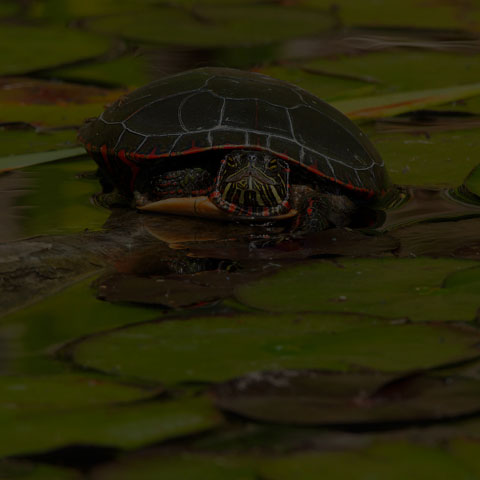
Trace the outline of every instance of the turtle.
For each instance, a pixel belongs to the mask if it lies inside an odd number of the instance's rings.
[[[79,139],[96,162],[103,179],[105,193],[116,191],[140,210],[258,223],[287,221],[293,230],[318,231],[331,227],[342,227],[354,224],[358,212],[382,197],[391,187],[383,160],[365,134],[350,120],[332,106],[298,86],[259,73],[228,68],[204,67],[160,78],[125,95],[106,108],[98,118],[90,119],[80,128]]]

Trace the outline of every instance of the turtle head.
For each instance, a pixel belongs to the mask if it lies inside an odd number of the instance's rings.
[[[289,181],[289,167],[287,162],[267,152],[259,151],[248,151],[241,150],[229,152],[222,160],[213,191],[210,195],[210,199],[217,207],[234,215],[246,218],[257,217],[273,217],[285,214],[290,210],[289,199],[290,192]]]

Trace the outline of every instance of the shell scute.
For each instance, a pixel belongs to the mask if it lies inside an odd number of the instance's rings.
[[[122,149],[139,164],[157,158],[172,162],[180,156],[211,149],[232,148],[250,148],[267,150],[287,160],[302,166],[314,174],[363,195],[372,196],[388,188],[389,182],[382,160],[371,143],[358,127],[341,113],[315,96],[296,86],[259,74],[223,68],[204,68],[178,74],[155,81],[127,95],[108,108],[99,118],[84,125],[78,134],[82,142],[91,144],[91,152],[99,151],[101,145],[106,145],[109,150],[109,161],[111,165]],[[130,188],[130,179],[116,178],[126,188]],[[98,155],[94,158],[102,165],[102,157]]]

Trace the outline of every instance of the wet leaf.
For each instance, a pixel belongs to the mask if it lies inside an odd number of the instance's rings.
[[[90,58],[103,54],[107,51],[111,43],[108,38],[94,34],[82,32],[71,28],[50,25],[47,29],[42,26],[27,26],[3,24],[0,30],[0,52],[2,59],[0,70],[0,75],[15,75],[34,71]]]
[[[480,166],[476,166],[470,173],[465,180],[463,185],[470,194],[474,195],[480,203]]]
[[[453,86],[444,88],[414,91],[386,94],[368,97],[357,98],[332,102],[333,106],[341,111],[350,118],[355,120],[380,118],[399,114],[415,110],[424,109],[433,106],[480,95],[480,84],[476,83],[474,84]]]
[[[276,5],[259,4],[254,6],[242,5],[222,5],[222,7],[204,5],[200,8],[192,10],[170,7],[159,7],[133,15],[120,15],[95,19],[89,22],[90,27],[97,32],[121,34],[125,38],[151,43],[203,47],[270,43],[298,36],[319,33],[330,27],[332,23],[331,17],[323,12],[294,7],[286,7],[280,8]]]
[[[130,87],[139,87],[155,79],[156,75],[150,70],[148,58],[140,56],[125,56],[114,60],[99,62],[94,62],[83,65],[69,66],[58,68],[48,73],[52,76],[69,81],[82,82]]]
[[[13,479],[18,480],[80,480],[85,477],[78,472],[72,469],[62,468],[46,465],[38,464],[22,461],[8,461],[4,460],[0,462],[0,478],[7,480]]]
[[[208,401],[201,398],[170,401],[161,401],[121,406],[100,407],[67,411],[50,411],[15,413],[4,412],[0,413],[3,434],[0,440],[0,455],[5,456],[41,452],[70,445],[89,445],[124,448],[138,448],[147,444],[181,436],[200,432],[217,426],[221,421],[219,414],[212,407]]]
[[[449,259],[401,259],[383,258],[381,259],[342,259],[340,264],[324,262],[316,262],[282,271],[274,276],[237,288],[236,297],[243,303],[251,307],[274,312],[324,311],[379,315],[392,318],[408,318],[413,321],[470,321],[474,319],[476,310],[480,305],[478,296],[472,293],[460,291],[443,286],[443,281],[446,275],[471,267],[475,262]]]
[[[33,127],[27,124],[27,129],[5,129],[0,128],[0,157],[27,154],[31,154],[37,152],[43,152],[53,150],[63,150],[75,147],[76,142],[77,130],[65,130],[42,132],[36,132]],[[2,160],[2,165],[5,163]]]
[[[223,409],[253,420],[294,425],[377,425],[419,422],[438,421],[478,412],[480,408],[480,381],[463,378],[444,378],[439,376],[419,375],[409,375],[398,378],[377,372],[361,373],[339,373],[310,370],[285,370],[268,372],[256,372],[216,386],[212,390],[216,405]]]
[[[375,478],[388,478],[392,480],[402,480],[406,478],[413,480],[421,480],[427,478],[434,478],[440,480],[449,480],[453,478],[471,479],[475,478],[472,474],[470,468],[450,453],[448,449],[437,446],[421,445],[400,440],[387,442],[377,442],[371,447],[357,451],[334,451],[319,453],[309,452],[268,460],[263,465],[260,473],[261,477],[270,480],[295,480],[301,471],[302,480],[315,480],[321,477],[336,480],[343,480],[354,478],[360,480],[369,480]]]
[[[0,326],[0,338],[2,338],[2,349],[0,355],[0,369],[1,373],[19,374],[26,373],[37,374],[64,371],[66,366],[44,353],[65,342],[73,340],[77,337],[138,321],[145,321],[159,316],[161,312],[142,307],[122,306],[112,305],[96,300],[90,288],[91,279],[87,279],[69,287],[63,282],[64,290],[38,303],[29,306],[3,317]],[[25,278],[24,283],[29,279]]]
[[[56,374],[54,375],[22,376],[6,376],[0,377],[0,411],[22,413],[26,411],[43,410],[47,412],[52,409],[57,411],[85,407],[93,407],[110,404],[127,402],[147,398],[162,391],[158,388],[150,391],[130,386],[114,383],[104,378],[69,374]]]
[[[414,0],[407,0],[401,3],[386,3],[370,0],[360,3],[353,0],[338,0],[335,4],[335,12],[343,26],[385,26],[396,28],[403,26],[411,29],[418,28],[440,28],[451,29],[464,27],[462,5],[453,3],[449,4],[439,1],[425,3]],[[332,4],[327,0],[302,0],[302,4],[325,9],[330,8]],[[436,14],[431,14],[433,9]]]
[[[90,338],[74,346],[71,353],[74,361],[83,367],[94,368],[111,374],[167,383],[186,382],[222,381],[254,371],[287,368],[329,368],[343,371],[358,368],[377,368],[388,371],[401,371],[418,368],[425,368],[443,363],[469,358],[478,354],[476,347],[478,338],[475,330],[438,324],[426,325],[391,324],[379,319],[349,315],[317,314],[285,314],[268,315],[253,314],[227,317],[202,317],[134,326]],[[129,355],[133,351],[141,351],[141,355]]]
[[[473,153],[480,145],[480,140],[476,130],[468,130],[449,132],[436,132],[430,135],[416,135],[373,132],[366,128],[366,131],[383,158],[389,173],[394,182],[402,185],[456,187],[462,184],[465,178],[472,169],[478,165],[478,159]]]
[[[76,157],[84,155],[85,151],[83,147],[75,147],[73,148],[51,151],[17,155],[11,155],[0,158],[0,173],[10,170],[18,168],[28,167],[58,160],[62,160]]]
[[[480,74],[480,67],[476,61],[477,56],[471,53],[447,52],[439,52],[409,49],[405,50],[378,52],[372,52],[361,55],[340,56],[333,58],[321,58],[304,64],[303,68],[328,72],[332,77],[350,75],[375,79],[376,83],[370,85],[375,94],[391,94],[404,91],[439,89],[469,83],[473,84],[477,82]],[[317,75],[318,80],[323,80],[323,75]]]
[[[110,465],[96,469],[91,480],[130,480],[132,476],[138,480],[147,480],[155,478],[161,478],[166,480],[181,479],[230,480],[254,480],[258,478],[252,465],[252,460],[239,457],[211,455],[198,455],[186,453],[178,455],[167,455],[163,454],[152,455],[144,454],[131,459],[126,458]]]

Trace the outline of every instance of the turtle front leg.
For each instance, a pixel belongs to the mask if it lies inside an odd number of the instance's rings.
[[[208,194],[212,187],[213,179],[210,173],[204,169],[200,168],[187,168],[168,172],[156,173],[152,171],[137,180],[134,193],[137,206],[141,206],[151,202],[172,198],[196,197]]]
[[[357,210],[357,206],[346,196],[328,193],[320,193],[306,186],[294,186],[293,202],[299,212],[291,230],[298,232],[318,232],[329,228],[338,227],[344,227],[350,224],[353,216]]]

